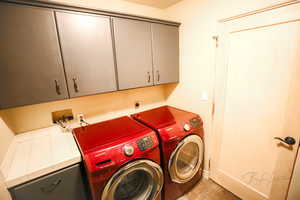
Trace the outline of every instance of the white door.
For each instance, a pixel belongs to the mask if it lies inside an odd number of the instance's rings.
[[[290,5],[261,12],[221,23],[216,73],[216,110],[214,118],[214,133],[212,147],[211,171],[212,179],[245,200],[255,200],[262,199],[281,200],[286,199],[289,184],[299,143],[300,132],[300,1]],[[273,137],[279,137],[283,139],[291,137],[288,143],[293,143],[292,138],[295,138],[295,145],[290,145]]]

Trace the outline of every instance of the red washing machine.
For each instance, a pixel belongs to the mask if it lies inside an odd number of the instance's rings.
[[[132,199],[153,200],[158,199],[163,185],[163,173],[160,164],[160,152],[158,139],[154,131],[128,117],[119,118],[87,126],[74,129],[73,133],[80,148],[84,162],[87,175],[93,200],[128,200]]]
[[[168,106],[164,106],[158,108],[132,115],[134,119],[146,125],[156,131],[159,137],[162,154],[162,164],[165,180],[162,195],[165,200],[175,200],[190,190],[200,179],[202,175],[204,146],[203,141],[204,134],[203,129],[203,123],[200,117],[196,114]]]

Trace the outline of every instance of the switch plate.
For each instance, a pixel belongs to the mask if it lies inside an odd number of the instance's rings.
[[[208,101],[209,100],[208,93],[205,91],[204,90],[201,94],[201,100],[204,101]]]

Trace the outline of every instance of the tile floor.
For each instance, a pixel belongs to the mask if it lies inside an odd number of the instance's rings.
[[[222,187],[211,180],[208,180],[204,179],[198,183],[189,193],[178,199],[176,200],[240,200],[240,198],[239,198],[233,194]]]

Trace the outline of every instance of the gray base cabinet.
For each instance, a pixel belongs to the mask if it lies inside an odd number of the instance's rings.
[[[35,180],[13,188],[9,189],[13,200],[60,200],[58,199],[65,200],[88,200],[88,194],[82,177],[80,165],[78,164],[57,172]]]

